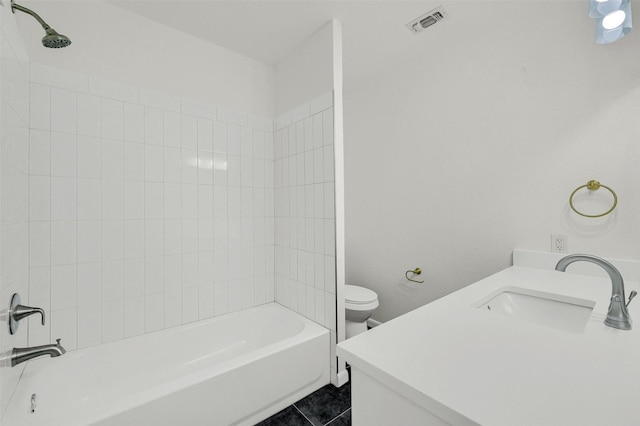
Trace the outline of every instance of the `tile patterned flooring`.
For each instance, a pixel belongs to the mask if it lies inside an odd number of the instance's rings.
[[[338,426],[351,425],[351,408],[350,381],[339,389],[330,384],[327,385],[260,423],[256,426]]]

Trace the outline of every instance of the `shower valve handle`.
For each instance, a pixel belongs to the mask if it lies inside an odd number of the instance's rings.
[[[37,313],[41,315],[41,324],[45,326],[45,313],[43,309],[35,307],[26,306],[21,304],[19,293],[14,293],[11,299],[10,308],[9,306],[8,314],[10,334],[12,335],[17,333],[19,321],[27,317]]]
[[[12,312],[12,316],[15,321],[19,321],[22,319],[34,314],[39,313],[41,316],[41,323],[44,327],[45,323],[45,314],[43,309],[39,308],[21,305],[17,305]]]

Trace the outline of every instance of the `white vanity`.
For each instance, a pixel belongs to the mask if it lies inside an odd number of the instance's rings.
[[[393,425],[576,426],[640,425],[640,298],[630,303],[627,310],[635,323],[632,330],[618,330],[604,325],[612,289],[610,278],[577,275],[570,266],[566,272],[514,266],[507,269],[344,342],[338,346],[338,354],[352,366],[352,421],[355,426]],[[634,290],[639,291],[636,262],[629,262],[621,268],[627,296]],[[557,257],[537,262],[555,264]]]

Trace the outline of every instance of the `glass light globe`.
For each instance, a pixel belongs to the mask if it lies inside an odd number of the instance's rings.
[[[605,29],[610,30],[619,27],[624,22],[626,18],[626,14],[624,10],[617,10],[606,15],[603,19],[602,24]]]

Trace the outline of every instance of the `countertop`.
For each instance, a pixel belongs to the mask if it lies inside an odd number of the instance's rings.
[[[593,426],[614,425],[640,425],[640,300],[634,300],[629,306],[629,313],[635,322],[632,330],[626,331],[610,328],[603,324],[611,294],[610,279],[514,266],[339,344],[337,354],[354,367],[384,384],[399,394],[454,425],[514,426],[535,425],[545,426],[560,425]],[[514,286],[596,301],[584,333],[569,332],[477,309],[475,305],[495,291],[504,286]],[[626,296],[633,290],[640,291],[640,284],[625,281]]]

